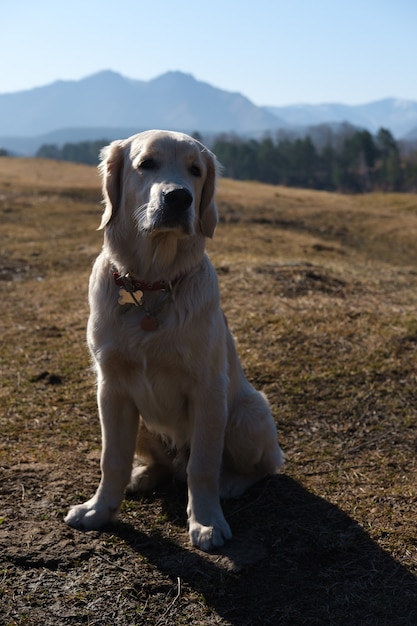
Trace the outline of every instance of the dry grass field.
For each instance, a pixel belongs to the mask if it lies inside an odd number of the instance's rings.
[[[173,484],[145,499],[124,501],[119,521],[100,532],[80,533],[61,521],[69,506],[92,495],[99,479],[100,438],[93,377],[85,344],[87,280],[92,262],[101,246],[102,234],[96,231],[101,210],[98,176],[93,168],[38,160],[4,158],[0,160],[0,365],[1,379],[0,402],[0,623],[7,625],[163,625],[332,625],[416,626],[417,613],[417,195],[346,196],[221,180],[217,196],[222,220],[208,250],[219,275],[223,302],[248,378],[269,396],[287,460],[281,475],[265,480],[239,499],[223,503],[235,537],[219,553],[208,555],[189,547],[186,527],[184,486]]]

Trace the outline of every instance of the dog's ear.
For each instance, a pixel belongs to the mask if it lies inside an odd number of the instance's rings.
[[[98,167],[102,180],[102,188],[105,207],[102,217],[101,223],[98,230],[102,229],[107,225],[120,204],[121,188],[121,181],[123,169],[124,146],[122,141],[114,141],[109,145],[102,149],[100,153],[100,163]]]
[[[216,227],[218,223],[218,213],[215,201],[215,197],[216,177],[220,169],[219,164],[214,154],[213,154],[203,146],[202,155],[206,162],[207,172],[202,192],[200,206],[200,226],[202,234],[206,237],[212,238]]]

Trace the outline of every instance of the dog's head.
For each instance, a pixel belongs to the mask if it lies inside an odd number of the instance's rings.
[[[150,236],[166,232],[174,233],[181,237],[200,233],[206,237],[212,237],[218,221],[218,214],[214,198],[216,174],[216,160],[213,154],[195,139],[180,133],[154,130],[138,134],[126,140],[113,142],[102,150],[99,170],[103,179],[103,191],[105,206],[100,228],[105,227],[118,219],[118,214],[123,213],[122,219],[126,222],[134,223],[139,232]]]

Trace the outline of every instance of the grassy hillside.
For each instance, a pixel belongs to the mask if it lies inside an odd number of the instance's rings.
[[[100,438],[94,387],[85,341],[87,281],[92,262],[101,247],[102,234],[96,231],[100,215],[100,185],[95,168],[40,160],[1,158],[0,163],[0,330],[0,428],[1,488],[0,529],[1,594],[0,621],[9,624],[234,624],[326,624],[415,625],[417,621],[417,465],[417,195],[348,196],[221,180],[217,191],[221,222],[208,248],[219,275],[224,307],[248,378],[269,396],[287,461],[282,474],[253,487],[244,497],[223,504],[235,538],[217,555],[205,555],[188,547],[184,489],[177,484],[145,499],[124,502],[120,521],[100,533],[80,533],[65,526],[61,519],[70,505],[93,494],[99,475]]]

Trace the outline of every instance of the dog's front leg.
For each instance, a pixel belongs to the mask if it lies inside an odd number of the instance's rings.
[[[227,409],[225,393],[216,394],[208,393],[194,400],[191,404],[192,433],[189,462],[187,468],[188,492],[188,505],[187,510],[189,535],[192,544],[204,551],[209,551],[221,545],[232,536],[230,528],[223,514],[220,503],[219,490],[219,484],[224,442],[224,436],[227,419]]]
[[[98,400],[102,435],[101,480],[95,495],[85,503],[72,507],[65,518],[65,522],[74,527],[86,530],[98,529],[112,519],[117,513],[123,498],[124,490],[130,478],[135,447],[138,424],[138,412],[133,402],[123,396],[115,390],[105,390],[103,385],[99,385]]]

